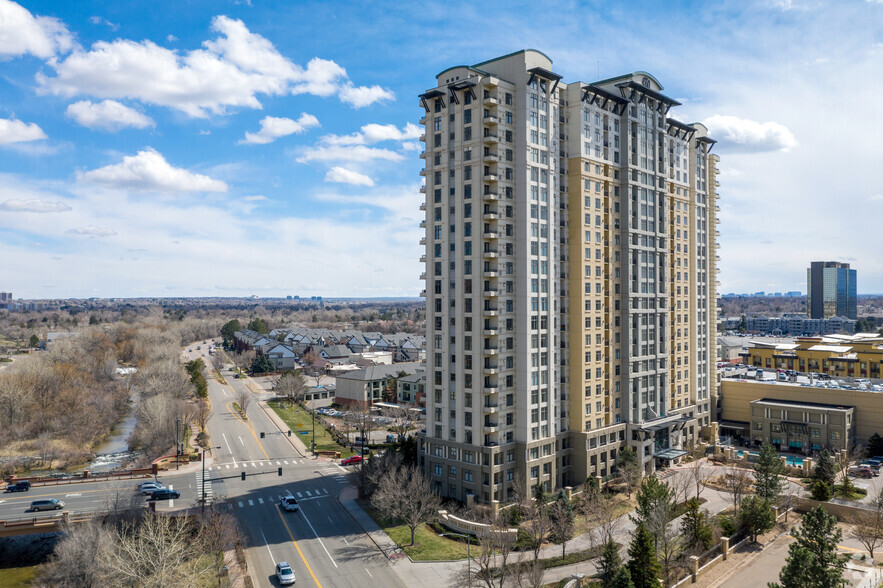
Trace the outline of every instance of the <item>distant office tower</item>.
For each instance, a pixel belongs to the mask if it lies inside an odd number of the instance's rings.
[[[611,475],[620,447],[633,446],[646,472],[681,457],[701,433],[713,437],[716,393],[715,348],[717,155],[708,154],[714,143],[701,124],[688,125],[667,116],[678,102],[662,94],[662,87],[650,74],[638,72],[592,83],[565,83],[552,70],[552,61],[539,51],[525,50],[477,64],[449,68],[438,74],[436,87],[420,95],[425,114],[425,219],[427,327],[427,421],[419,455],[425,471],[441,494],[465,501],[469,495],[482,502],[510,500],[517,480],[529,491],[583,483],[587,477]]]
[[[807,307],[810,318],[828,318],[838,316],[857,320],[857,285],[856,270],[850,268],[849,263],[831,262],[811,262],[811,266],[807,271]]]
[[[13,302],[13,296],[11,292],[0,292],[0,304],[8,304]]]

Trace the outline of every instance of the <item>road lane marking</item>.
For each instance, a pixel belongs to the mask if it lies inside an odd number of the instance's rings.
[[[241,436],[238,436],[238,438],[240,442],[240,444],[244,446],[244,443]]]
[[[328,517],[327,517],[330,523],[331,522],[333,525],[333,521],[330,516]]]
[[[369,577],[373,578],[373,576],[367,568],[365,568],[366,573],[370,576]]]
[[[225,464],[225,469],[229,469],[230,465],[229,464]]]
[[[222,433],[222,438],[223,436],[224,441],[227,446],[228,451],[231,455],[232,457],[232,451],[225,435],[225,434]]]
[[[270,549],[269,545],[263,532],[262,528],[259,527],[263,540],[270,556],[271,561],[276,561],[273,557],[272,551]]]
[[[230,413],[238,420],[243,423],[252,435],[265,457],[265,459],[269,460],[269,457],[258,438],[257,434],[255,433],[254,428],[250,423],[240,417],[240,415],[232,410],[231,403],[227,403],[225,406]]]
[[[303,509],[301,509],[301,513],[304,520],[308,525],[321,545],[331,561],[333,565],[337,568],[338,566],[330,554],[325,545],[323,541],[319,537],[306,515]]]
[[[342,537],[342,538],[344,541],[346,545],[350,545],[349,544],[345,537]]]
[[[277,504],[276,506],[277,514],[282,522],[291,540],[299,554],[307,569],[316,584],[318,588],[322,588],[322,586],[311,568],[293,535]]]
[[[70,494],[65,494],[65,497],[78,497],[82,496],[82,493],[68,493]]]

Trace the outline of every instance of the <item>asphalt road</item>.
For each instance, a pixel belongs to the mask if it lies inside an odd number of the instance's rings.
[[[326,587],[404,586],[381,553],[338,501],[336,496],[349,482],[346,470],[335,463],[317,461],[297,453],[288,438],[280,432],[258,404],[259,396],[253,394],[246,422],[233,410],[232,404],[244,390],[251,394],[244,380],[229,377],[227,386],[220,384],[213,378],[209,379],[209,394],[215,411],[208,424],[214,453],[214,462],[207,470],[206,490],[212,494],[213,508],[235,515],[240,522],[247,539],[246,555],[252,578],[257,586],[278,586],[274,573],[275,562],[288,561],[295,571],[299,585]],[[301,506],[299,512],[284,512],[278,506],[280,498],[290,494],[296,496]],[[201,357],[206,348],[197,352],[194,345],[190,358]],[[240,479],[244,471],[247,479]]]

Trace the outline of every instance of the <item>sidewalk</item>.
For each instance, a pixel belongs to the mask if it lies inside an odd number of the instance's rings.
[[[391,566],[402,581],[407,586],[419,586],[423,588],[446,588],[452,585],[451,576],[466,567],[466,561],[440,562],[436,561],[428,562],[413,562],[389,537],[379,526],[361,507],[356,500],[357,496],[357,487],[348,485],[337,497],[339,501],[377,547],[387,558]]]

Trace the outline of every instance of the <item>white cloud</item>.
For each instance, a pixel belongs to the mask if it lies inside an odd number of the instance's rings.
[[[362,145],[341,146],[337,145],[329,145],[306,148],[302,151],[300,156],[295,159],[300,163],[307,163],[313,161],[339,161],[366,162],[376,160],[399,161],[405,159],[402,155],[391,150],[369,147]]]
[[[149,117],[133,109],[113,100],[105,100],[96,104],[88,100],[76,102],[68,106],[66,114],[84,127],[102,129],[112,132],[128,127],[132,127],[141,129],[155,125],[154,121]]]
[[[105,25],[115,31],[119,29],[119,25],[108,20],[100,16],[95,15],[90,17],[89,20],[92,24],[99,25]]]
[[[883,193],[878,193],[880,194],[875,194],[871,195],[868,199],[875,202],[879,201],[883,201]]]
[[[36,200],[7,200],[0,203],[0,210],[8,212],[24,212],[43,213],[64,212],[72,210],[71,206],[59,201]]]
[[[175,35],[171,34],[170,34],[165,38],[170,42],[174,42],[178,40],[178,39]]]
[[[227,184],[204,175],[193,173],[181,168],[172,167],[160,153],[151,148],[147,148],[132,156],[125,156],[121,163],[110,165],[90,171],[77,173],[77,181],[103,185],[111,188],[130,189],[145,191],[172,192],[227,192]]]
[[[392,124],[383,125],[372,123],[361,127],[361,131],[347,135],[327,135],[321,138],[322,142],[331,145],[366,145],[389,140],[396,141],[403,141],[419,138],[423,131],[419,126],[408,123],[401,129]]]
[[[393,97],[391,92],[375,87],[366,88],[353,86],[344,68],[332,61],[315,58],[304,68],[290,61],[276,50],[272,43],[260,35],[251,33],[242,21],[220,16],[213,18],[212,28],[219,36],[204,42],[202,48],[182,53],[162,47],[148,40],[140,42],[120,39],[112,42],[97,41],[88,51],[77,50],[66,58],[48,63],[57,72],[54,77],[37,74],[38,90],[62,96],[90,95],[102,98],[128,98],[179,110],[193,117],[207,117],[210,113],[223,114],[231,107],[261,108],[258,94],[274,95],[310,93],[320,96],[338,95],[341,100],[357,107]]]
[[[326,174],[325,181],[330,182],[343,183],[355,185],[374,186],[374,180],[366,175],[345,168],[334,166]]]
[[[361,108],[377,102],[395,99],[395,95],[391,90],[383,88],[377,85],[366,87],[355,87],[351,82],[341,87],[339,94],[340,98],[343,102],[351,104],[354,108]]]
[[[278,138],[293,134],[299,134],[304,132],[310,128],[320,126],[318,119],[314,116],[307,113],[302,113],[299,119],[295,120],[287,118],[280,118],[268,116],[260,121],[261,129],[258,133],[245,132],[245,138],[238,143],[255,144],[264,144],[269,143]]]
[[[0,57],[7,56],[19,56],[29,54],[45,59],[51,58],[58,52],[65,52],[71,49],[72,43],[72,37],[66,27],[60,20],[49,17],[34,16],[28,10],[16,3],[9,0],[0,0]]]
[[[40,140],[48,137],[45,133],[36,123],[27,123],[14,119],[0,119],[0,145]]]
[[[252,195],[248,196],[245,196],[243,199],[248,202],[263,201],[268,201],[267,197],[263,195]]]
[[[774,151],[787,151],[798,144],[790,130],[782,124],[774,122],[759,122],[728,115],[713,115],[702,122],[708,127],[710,136],[718,140],[722,148],[727,148],[733,152],[756,153]]]
[[[103,237],[116,236],[117,232],[111,229],[99,227],[92,225],[83,227],[70,229],[65,232],[66,234],[90,237]]]

